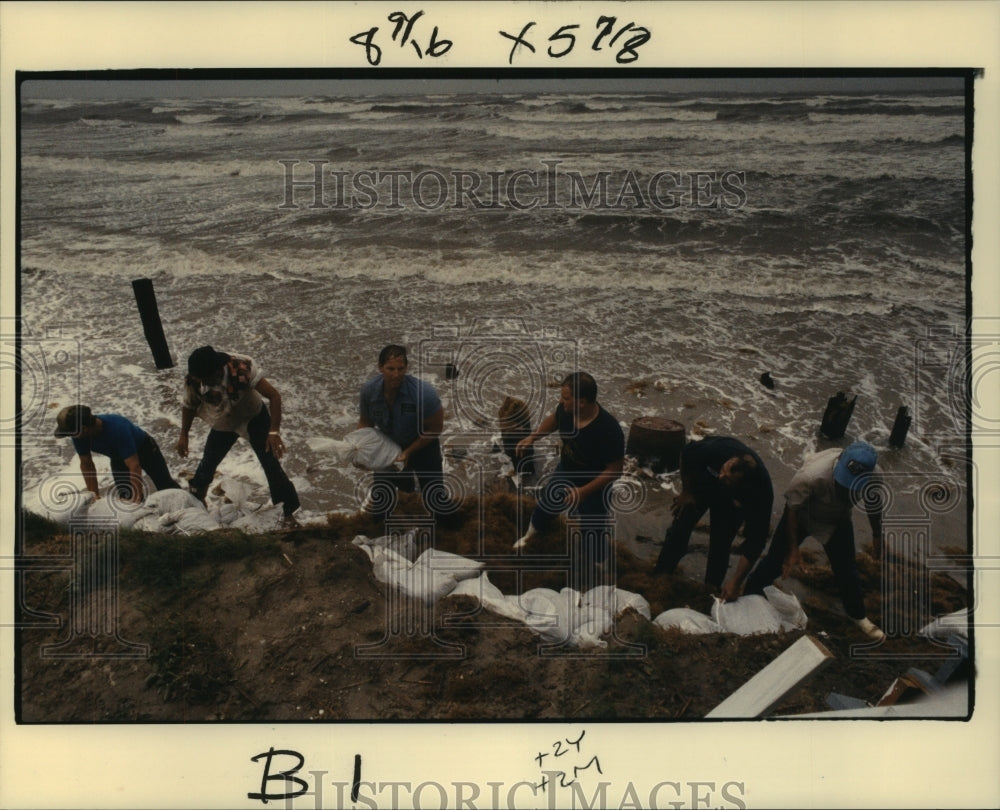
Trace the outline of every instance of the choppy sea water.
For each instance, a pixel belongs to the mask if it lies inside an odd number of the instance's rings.
[[[355,427],[358,390],[386,342],[409,345],[412,370],[438,386],[448,408],[445,445],[464,448],[448,465],[466,483],[503,472],[492,446],[496,407],[508,393],[529,401],[536,421],[555,401],[554,382],[577,367],[595,374],[602,404],[627,426],[640,415],[666,415],[697,431],[736,435],[761,450],[780,479],[822,443],[816,433],[827,398],[842,390],[859,396],[846,440],[864,438],[883,450],[883,465],[913,499],[929,479],[945,478],[960,491],[953,511],[961,518],[963,471],[948,449],[963,439],[963,367],[958,338],[966,328],[964,96],[957,92],[805,95],[539,94],[280,97],[106,101],[22,96],[20,315],[24,346],[22,486],[28,490],[59,469],[76,474],[69,443],[50,437],[55,409],[79,398],[96,409],[124,413],[156,436],[175,472],[195,466],[171,453],[180,423],[180,391],[186,355],[204,342],[254,356],[285,398],[286,466],[310,512],[355,508],[363,472],[332,462],[323,448]],[[176,368],[157,372],[145,341],[129,282],[151,277]],[[908,405],[915,419],[904,451],[885,448],[898,406]],[[221,471],[264,484],[249,449],[241,443]],[[458,364],[459,378],[445,379],[444,361]],[[772,391],[758,381],[766,370],[777,383]]]

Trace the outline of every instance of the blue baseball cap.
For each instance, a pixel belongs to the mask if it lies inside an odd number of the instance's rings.
[[[873,446],[866,442],[858,441],[849,445],[843,450],[834,467],[834,481],[850,490],[863,485],[877,464],[877,453]]]

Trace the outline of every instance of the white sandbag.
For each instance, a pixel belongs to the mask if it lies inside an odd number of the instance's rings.
[[[409,595],[429,603],[436,601],[452,592],[460,580],[477,577],[483,567],[484,563],[435,549],[426,549],[411,566],[399,572],[399,587]]]
[[[44,483],[39,487],[24,494],[23,506],[25,510],[64,526],[68,525],[71,520],[85,518],[90,504],[94,499],[93,494],[87,490],[68,485],[63,482],[57,481],[48,485]]]
[[[535,588],[520,594],[518,605],[528,614],[525,621],[527,626],[547,641],[556,642],[568,640],[571,634],[570,607],[578,605],[578,593],[565,593],[572,589],[563,589],[563,593],[557,593],[551,589]]]
[[[712,618],[723,627],[723,631],[743,635],[781,632],[796,629],[804,629],[807,623],[807,618],[796,597],[770,585],[765,591],[765,596],[755,595],[743,596],[734,601],[724,603],[716,599],[712,609]]]
[[[228,526],[232,524],[241,517],[241,511],[239,506],[235,503],[225,501],[212,505],[208,510],[211,517],[221,525]]]
[[[152,532],[160,532],[164,531],[164,527],[160,523],[160,515],[151,512],[138,519],[133,525],[132,529],[137,531]]]
[[[782,627],[781,619],[765,597],[760,595],[749,595],[730,602],[723,602],[716,598],[713,604],[711,613],[712,617],[720,626],[723,632],[734,633],[740,635],[750,635],[758,633],[775,633],[780,631]]]
[[[654,623],[665,629],[677,629],[684,633],[695,634],[705,634],[722,632],[721,626],[710,617],[704,614],[689,608],[673,608],[660,614],[654,619]]]
[[[414,530],[401,535],[397,534],[382,536],[378,538],[371,539],[364,535],[357,535],[351,543],[358,546],[368,554],[369,559],[373,559],[373,550],[377,548],[390,549],[410,562],[415,561],[417,548]]]
[[[324,437],[313,437],[306,440],[306,444],[315,455],[323,460],[329,465],[337,465],[351,462],[352,455],[355,451],[355,446],[348,441]]]
[[[501,616],[524,622],[528,615],[519,604],[516,596],[505,595],[493,584],[489,581],[487,573],[483,572],[479,577],[460,580],[449,596],[467,595],[477,598],[482,606],[488,610]]]
[[[581,596],[581,604],[585,606],[594,605],[599,605],[608,610],[616,617],[621,615],[627,608],[631,608],[647,619],[651,619],[651,611],[648,601],[641,595],[612,586],[597,586]]]
[[[600,637],[611,632],[613,625],[613,619],[612,612],[598,604],[585,605],[581,604],[575,608],[570,607],[570,617],[574,624],[570,634],[569,643],[573,646],[583,648],[607,648],[607,643]]]
[[[387,547],[376,547],[371,549],[373,570],[374,575],[378,581],[383,582],[397,588],[402,588],[402,583],[407,577],[413,566],[411,562]]]
[[[470,558],[437,549],[431,548],[423,552],[417,560],[416,563],[446,574],[454,578],[456,582],[478,576],[484,567],[484,563]]]
[[[182,489],[164,489],[150,494],[145,500],[145,505],[154,509],[161,515],[180,511],[184,509],[195,508],[205,509],[204,505],[189,491]]]
[[[155,514],[155,510],[148,506],[123,500],[114,494],[109,495],[91,503],[86,513],[88,520],[96,520],[101,521],[110,519],[116,521],[119,527],[123,529],[132,529],[140,519],[149,515]]]
[[[808,618],[797,597],[793,594],[788,593],[772,585],[764,587],[764,595],[775,610],[782,622],[782,630],[805,629],[808,623]]]
[[[477,577],[484,566],[482,562],[434,549],[428,549],[412,562],[399,550],[412,552],[413,544],[412,532],[400,537],[385,537],[372,541],[362,535],[355,537],[353,543],[361,548],[371,559],[375,578],[400,590],[409,596],[431,603],[451,593],[460,581]]]
[[[395,460],[401,452],[401,448],[390,438],[374,428],[362,428],[349,433],[343,440],[351,445],[352,452],[348,454],[350,462],[360,467],[370,470],[384,470],[392,467]]]
[[[957,636],[968,641],[968,609],[964,608],[955,612],[937,617],[930,623],[926,625],[918,632],[919,636],[946,642],[950,636]]]
[[[231,503],[241,507],[247,502],[251,492],[251,487],[246,483],[231,477],[223,477],[211,490],[212,494],[219,496]]]
[[[228,524],[231,528],[252,534],[264,533],[274,530],[283,516],[283,511],[280,505],[271,504],[264,506],[248,501],[241,507],[239,516],[232,523]]]
[[[204,506],[199,503],[197,507],[186,508],[160,516],[160,524],[165,529],[184,534],[192,534],[211,531],[221,528],[219,523],[210,516]]]

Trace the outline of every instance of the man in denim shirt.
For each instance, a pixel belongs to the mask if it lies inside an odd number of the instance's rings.
[[[359,428],[376,428],[403,448],[396,460],[397,471],[376,471],[372,497],[376,517],[383,520],[388,517],[396,488],[410,492],[414,491],[414,478],[419,485],[422,500],[426,509],[435,516],[446,509],[448,501],[443,479],[443,465],[440,441],[444,420],[444,411],[439,396],[432,386],[407,373],[408,361],[405,347],[391,344],[381,350],[378,360],[378,373],[365,382],[361,389],[359,408]]]

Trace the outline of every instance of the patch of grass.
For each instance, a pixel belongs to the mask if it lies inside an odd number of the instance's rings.
[[[282,551],[273,535],[252,535],[234,531],[217,531],[195,535],[167,535],[138,532],[122,532],[120,539],[121,582],[126,585],[176,588],[182,584],[185,572],[204,563],[219,563],[241,559],[248,562],[255,558],[277,557]]]
[[[26,510],[22,510],[22,529],[25,539],[32,540],[46,539],[55,535],[65,534],[66,529],[55,522]]]
[[[161,619],[157,624],[154,636],[151,641],[151,653],[149,661],[155,671],[146,678],[146,685],[158,689],[164,702],[183,700],[191,705],[210,705],[225,697],[229,686],[234,680],[231,668],[224,654],[213,638],[203,632],[196,623],[171,616],[165,621]]]

